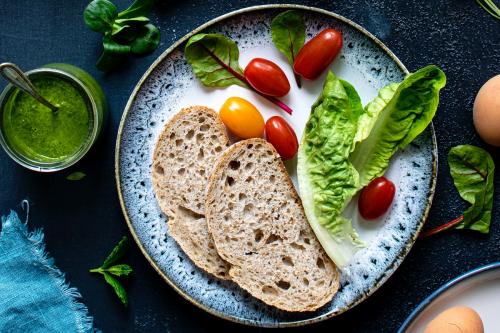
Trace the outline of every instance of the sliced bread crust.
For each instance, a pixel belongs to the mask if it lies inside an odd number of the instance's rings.
[[[278,154],[270,144],[261,139],[249,139],[235,144],[224,152],[210,178],[206,198],[206,214],[208,226],[218,252],[231,266],[229,273],[231,279],[255,297],[282,310],[293,311],[313,311],[330,301],[338,289],[339,283],[339,275],[335,266],[323,250],[310,227],[305,215],[300,199]]]
[[[153,156],[152,171],[153,187],[160,207],[168,219],[169,233],[177,242],[183,250],[196,265],[211,274],[223,279],[228,279],[228,272],[229,266],[218,254],[214,246],[213,240],[208,231],[205,216],[205,196],[208,179],[217,160],[228,146],[229,142],[224,126],[216,112],[209,108],[202,106],[195,106],[183,109],[172,118],[166,125],[158,140]]]

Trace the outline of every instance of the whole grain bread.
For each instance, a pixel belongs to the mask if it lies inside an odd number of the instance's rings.
[[[209,108],[201,106],[194,106],[183,109],[168,122],[158,140],[153,156],[152,175],[154,191],[160,207],[168,219],[169,233],[177,242],[183,250],[196,265],[207,272],[224,279],[228,278],[228,264],[218,255],[211,236],[208,231],[205,216],[205,200],[207,181],[217,160],[230,143],[224,126],[216,112]]]
[[[231,265],[229,272],[231,279],[255,297],[282,310],[293,311],[313,311],[330,301],[338,289],[339,283],[339,275],[335,266],[323,250],[308,223],[300,200],[280,158],[272,145],[261,139],[249,139],[235,144],[225,151],[210,178],[206,198],[206,215],[209,228],[219,255]]]

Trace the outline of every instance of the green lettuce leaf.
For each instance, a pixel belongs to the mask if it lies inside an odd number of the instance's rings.
[[[380,104],[377,108],[384,107],[378,113],[378,117],[373,124],[368,136],[358,145],[350,158],[355,168],[359,171],[361,188],[365,186],[376,177],[382,176],[389,165],[390,158],[399,148],[403,148],[416,138],[430,123],[436,112],[439,100],[439,92],[446,82],[445,74],[436,66],[430,65],[408,76],[399,85],[390,99],[389,97],[391,88],[384,88],[374,102]],[[375,104],[370,107],[375,108]]]
[[[471,145],[460,145],[451,149],[448,155],[448,161],[452,177],[455,185],[461,197],[472,205],[463,213],[464,219],[454,228],[461,229],[469,229],[488,234],[491,221],[491,215],[493,203],[493,193],[494,189],[493,180],[495,165],[489,153],[482,149]]]
[[[360,243],[359,239],[349,220],[340,217],[342,210],[359,188],[358,173],[349,161],[349,157],[354,148],[354,138],[357,132],[358,124],[360,118],[364,112],[358,94],[350,84],[337,78],[333,73],[329,72],[324,85],[322,93],[314,104],[299,147],[297,171],[298,175],[300,192],[306,215],[321,244],[336,263],[345,263],[356,250]]]
[[[439,99],[439,92],[445,83],[445,74],[435,66],[429,66],[408,76],[400,84],[392,84],[382,89],[377,97],[363,109],[358,95],[351,85],[329,73],[322,92],[312,108],[311,114],[305,129],[299,149],[297,168],[300,192],[306,214],[313,230],[330,258],[340,267],[345,266],[359,248],[363,245],[352,225],[350,220],[342,216],[342,212],[355,194],[376,177],[383,175],[389,164],[390,159],[397,149],[405,147],[429,125],[436,111]]]
[[[193,71],[198,78],[205,86],[212,87],[226,87],[234,84],[247,87],[246,83],[242,80],[243,72],[239,65],[239,51],[236,43],[226,36],[219,34],[197,34],[190,38],[185,47],[185,56],[187,61],[192,67]]]

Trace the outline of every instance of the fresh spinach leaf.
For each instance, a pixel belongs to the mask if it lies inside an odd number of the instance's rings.
[[[125,290],[118,280],[111,275],[107,273],[103,273],[105,280],[108,284],[112,286],[116,294],[119,298],[122,303],[126,306],[128,306],[128,298]]]
[[[128,240],[126,236],[124,236],[120,241],[113,249],[102,265],[101,268],[108,268],[122,258],[128,248]]]
[[[70,174],[66,177],[67,180],[76,181],[83,179],[86,175],[85,173],[81,172],[74,172]]]
[[[111,2],[107,0],[94,0],[88,5],[84,11],[84,19],[87,26],[91,29],[95,31],[104,33],[110,30],[113,25],[113,21],[117,15],[117,9],[115,5]]]
[[[305,24],[302,16],[296,10],[288,10],[278,15],[272,20],[271,25],[272,40],[280,52],[284,54],[290,64],[293,65],[296,56],[304,44],[305,38]]]
[[[451,149],[448,155],[448,161],[452,178],[457,189],[461,197],[472,205],[463,213],[464,219],[454,227],[458,229],[469,229],[478,231],[482,233],[488,233],[491,221],[491,214],[493,203],[493,192],[494,188],[493,181],[494,170],[495,168],[494,163],[489,153],[482,149],[471,145],[460,145]]]
[[[152,8],[153,4],[154,4],[154,0],[136,0],[132,5],[125,10],[121,12],[118,14],[118,18],[122,19],[133,18],[141,16],[147,16]]]
[[[218,34],[197,34],[190,38],[185,47],[185,56],[188,62],[192,67],[195,74],[205,86],[214,87],[226,87],[232,85],[239,85],[244,87],[248,87],[243,76],[243,72],[239,65],[239,51],[236,43],[228,37]]]
[[[115,39],[114,40],[110,34],[106,34],[103,38],[103,44],[104,52],[106,52],[112,54],[126,54],[130,53],[131,49],[131,45],[122,44],[118,42]]]
[[[132,42],[130,46],[132,53],[141,55],[153,52],[158,46],[160,42],[160,32],[158,28],[152,24],[147,24],[140,28],[139,29],[136,38]]]

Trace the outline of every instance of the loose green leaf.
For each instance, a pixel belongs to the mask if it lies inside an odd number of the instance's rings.
[[[305,24],[302,16],[296,10],[288,10],[278,15],[272,20],[271,25],[272,40],[279,51],[285,55],[291,65],[294,63],[296,56],[304,44],[305,38]]]
[[[127,276],[133,272],[133,270],[129,265],[125,264],[118,264],[120,265],[115,265],[110,267],[105,270],[108,272],[116,276]]]
[[[324,85],[322,93],[312,107],[310,116],[299,146],[297,172],[301,197],[308,220],[318,239],[327,253],[337,265],[344,266],[362,243],[352,226],[351,221],[340,216],[345,206],[359,188],[359,179],[358,172],[349,161],[349,157],[354,148],[354,139],[357,132],[359,121],[364,112],[360,98],[354,88],[348,83],[337,78],[333,73],[329,71]]]
[[[121,12],[118,14],[118,18],[122,19],[133,18],[143,16],[147,16],[150,12],[153,6],[154,2],[154,0],[137,0],[132,3],[132,5],[125,10]]]
[[[185,56],[188,62],[192,67],[195,74],[205,86],[214,87],[226,87],[234,84],[247,87],[243,77],[243,72],[239,65],[239,51],[235,42],[228,37],[218,34],[198,34],[191,37],[187,43],[185,49]]]
[[[126,54],[130,53],[131,49],[131,46],[129,45],[122,44],[116,41],[110,34],[106,34],[103,38],[103,42],[104,52],[108,53],[109,54]]]
[[[141,55],[153,52],[158,46],[160,42],[160,33],[159,29],[152,24],[147,24],[142,27],[140,27],[137,33],[136,38],[132,41],[131,45],[131,52],[137,54]]]
[[[476,1],[484,10],[495,18],[500,20],[500,10],[493,0],[476,0]]]
[[[491,221],[491,214],[493,203],[493,191],[494,189],[493,180],[495,165],[489,153],[482,149],[471,145],[461,145],[451,149],[448,155],[448,161],[452,178],[457,189],[461,197],[472,205],[464,212],[464,219],[455,227],[458,229],[469,229],[478,231],[482,233],[488,233]]]
[[[107,0],[94,0],[88,5],[84,11],[84,20],[87,26],[91,29],[95,31],[104,33],[111,30],[114,20],[117,15],[117,9],[115,5],[111,2]]]
[[[120,259],[122,258],[128,248],[128,240],[126,236],[124,236],[120,241],[113,249],[102,265],[101,268],[107,268],[114,264],[115,263]]]
[[[446,83],[446,76],[437,66],[428,66],[408,76],[398,85],[397,89],[393,92],[395,86],[382,89],[377,98],[379,106],[378,116],[375,122],[368,122],[368,126],[372,126],[367,137],[357,146],[350,158],[353,164],[360,174],[360,186],[364,187],[373,179],[383,175],[389,164],[391,156],[399,149],[403,148],[417,137],[430,123],[436,112],[439,101],[439,93]]]
[[[67,180],[76,181],[83,179],[85,176],[86,178],[86,174],[82,172],[74,172],[70,174],[66,177]]]
[[[143,16],[139,17],[124,19],[116,19],[113,23],[111,34],[111,35],[115,36],[121,32],[125,29],[137,26],[136,29],[138,29],[142,25],[146,25],[149,21],[150,20],[146,17]],[[136,31],[134,34],[134,38],[137,33]]]
[[[116,294],[119,298],[122,303],[126,306],[128,306],[128,298],[125,290],[118,280],[111,275],[107,273],[103,273],[105,279],[108,284],[112,286]]]

